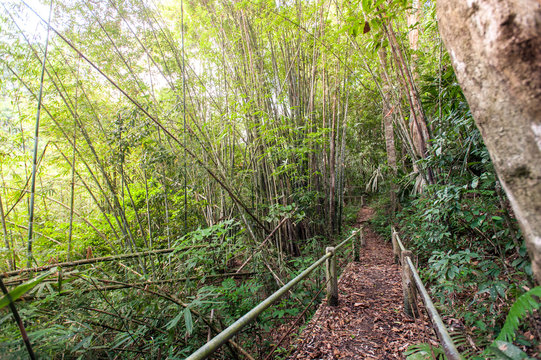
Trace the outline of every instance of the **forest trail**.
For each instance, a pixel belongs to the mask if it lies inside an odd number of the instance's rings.
[[[339,279],[339,304],[335,307],[328,306],[325,302],[321,304],[309,323],[297,340],[296,350],[288,359],[404,359],[403,353],[410,345],[423,342],[438,345],[427,317],[421,314],[417,322],[409,318],[403,313],[402,289],[400,267],[393,262],[392,246],[372,230],[367,222],[373,214],[373,209],[364,208],[359,211],[358,226],[364,226],[364,234],[367,245],[361,249],[360,261],[356,263],[352,262],[347,265]]]

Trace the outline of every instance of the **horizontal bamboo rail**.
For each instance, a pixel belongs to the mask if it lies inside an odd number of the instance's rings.
[[[452,360],[460,360],[461,357],[442,320],[429,295],[427,290],[422,282],[417,270],[411,259],[412,255],[411,251],[406,250],[396,231],[392,228],[393,251],[396,259],[399,258],[402,265],[402,271],[404,298],[404,311],[410,316],[414,315],[416,308],[416,303],[417,289],[419,292],[422,300],[428,313],[434,328],[442,346],[447,359]]]
[[[357,234],[360,230],[353,232],[349,237],[333,248],[328,248],[325,254],[297,276],[267,298],[220,333],[189,356],[185,360],[198,360],[205,359],[213,353],[222,345],[236,334],[241,331],[243,327],[254,321],[260,314],[283,296],[287,292],[310,274],[314,270],[323,263],[327,261],[327,269],[328,283],[336,282],[337,277],[336,270],[336,266],[332,266],[332,262],[327,260],[333,258],[337,251],[348,242],[352,240],[354,244],[357,240]],[[335,294],[333,289],[333,293],[326,295],[333,297],[336,295],[336,303],[337,301],[337,290]]]
[[[6,278],[23,274],[23,273],[38,272],[44,271],[56,267],[73,267],[81,265],[92,264],[102,262],[106,262],[120,260],[142,256],[170,253],[177,251],[182,252],[192,249],[206,247],[209,245],[196,245],[182,248],[171,248],[149,251],[126,254],[112,256],[78,260],[76,261],[52,264],[31,268],[27,268],[1,273],[0,278]]]

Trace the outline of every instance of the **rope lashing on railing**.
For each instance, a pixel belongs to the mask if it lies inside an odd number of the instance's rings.
[[[253,321],[265,310],[278,300],[288,291],[306,277],[321,264],[334,256],[335,252],[351,240],[355,238],[360,230],[353,232],[350,236],[335,247],[333,251],[329,251],[309,267],[302,272],[251,310],[205,344],[196,351],[186,358],[186,360],[200,360],[208,357],[222,345],[240,331],[245,326]],[[336,276],[336,272],[330,275],[328,270],[328,283],[331,283]]]
[[[393,251],[396,262],[400,261],[402,268],[402,273],[404,297],[404,312],[410,316],[416,317],[417,289],[420,294],[423,302],[431,320],[434,329],[440,341],[447,359],[452,360],[460,360],[461,357],[443,322],[430,297],[427,290],[424,285],[412,260],[412,255],[411,251],[407,250],[403,244],[394,228],[391,231],[392,237]]]

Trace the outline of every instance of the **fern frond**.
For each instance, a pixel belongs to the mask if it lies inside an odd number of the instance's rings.
[[[461,352],[461,357],[465,359],[470,359],[474,358],[477,353],[477,351],[472,345],[468,339],[468,335],[460,331],[454,331],[448,332],[453,342],[457,348],[460,348]]]
[[[538,286],[521,295],[515,302],[510,309],[503,327],[500,333],[496,339],[496,341],[505,341],[512,342],[515,338],[515,333],[518,328],[521,319],[530,312],[540,307],[541,303],[536,300],[533,296],[541,297],[541,286]]]
[[[427,343],[420,343],[416,344],[410,345],[404,354],[407,360],[438,360],[444,358],[444,353],[442,347],[435,347]]]
[[[460,347],[464,347],[469,346],[469,343],[467,342],[467,338],[465,334],[461,332],[457,331],[450,331],[449,334],[455,345],[455,346]]]

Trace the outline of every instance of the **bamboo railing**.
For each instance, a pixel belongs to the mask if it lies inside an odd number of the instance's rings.
[[[434,329],[440,341],[446,356],[450,360],[460,360],[461,357],[443,322],[419,276],[417,269],[412,260],[412,252],[405,248],[398,234],[394,228],[391,228],[393,250],[395,263],[400,263],[402,267],[402,279],[404,302],[404,310],[407,315],[414,317],[418,316],[417,303],[417,296],[419,293],[431,320]]]
[[[196,360],[205,359],[213,353],[222,345],[243,329],[247,325],[254,321],[260,314],[283,296],[287,292],[305,278],[313,271],[325,262],[326,264],[327,301],[329,305],[334,306],[338,304],[337,270],[336,263],[336,254],[339,249],[353,239],[352,243],[353,248],[354,260],[358,260],[359,248],[364,245],[364,238],[362,233],[362,229],[357,229],[347,238],[335,247],[327,247],[326,252],[323,256],[302,272],[259,304],[205,344],[196,351],[186,358],[186,360]]]

